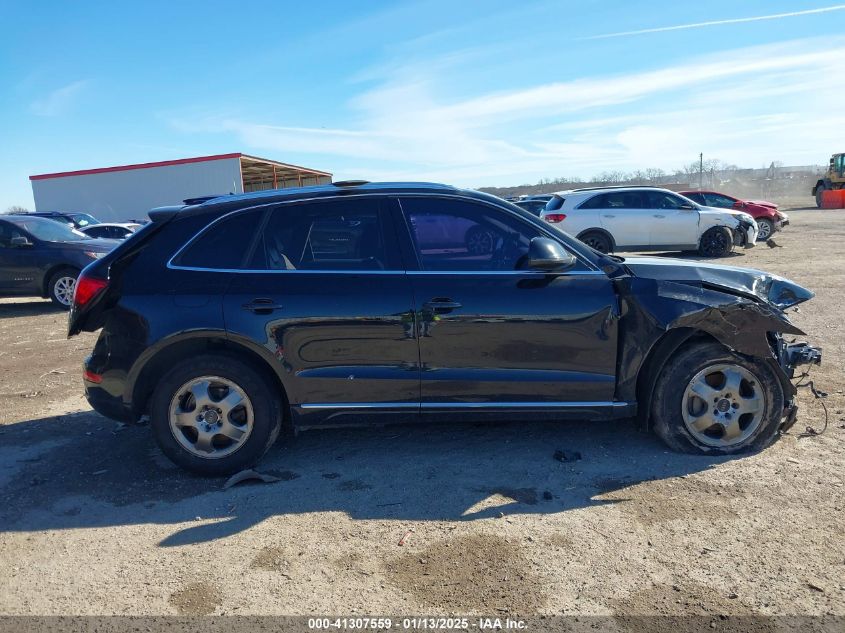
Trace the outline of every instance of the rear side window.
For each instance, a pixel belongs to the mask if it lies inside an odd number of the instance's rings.
[[[628,191],[626,192],[616,192],[600,194],[593,197],[582,204],[580,208],[587,209],[640,209],[644,207],[641,193],[634,191]]]
[[[328,271],[345,270],[401,270],[395,239],[387,239],[391,231],[380,198],[344,198],[280,206],[273,210],[255,250],[250,268],[276,270],[323,270]]]
[[[240,269],[246,256],[261,222],[263,210],[250,210],[252,211],[239,212],[224,218],[213,224],[187,247],[174,263],[179,266],[209,269]]]

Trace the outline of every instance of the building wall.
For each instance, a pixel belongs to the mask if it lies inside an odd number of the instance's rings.
[[[180,203],[186,198],[229,193],[242,193],[240,158],[215,160],[155,167],[31,180],[36,211],[68,211],[90,213],[102,221],[121,221],[146,218],[148,210],[154,207]]]

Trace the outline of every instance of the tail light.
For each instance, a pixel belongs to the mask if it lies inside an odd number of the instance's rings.
[[[553,213],[551,214],[547,214],[544,218],[547,222],[552,223],[559,223],[563,221],[567,217],[566,214]]]
[[[108,285],[108,281],[87,275],[83,272],[77,279],[74,290],[73,303],[73,308],[78,309],[85,306],[94,298],[103,292]]]

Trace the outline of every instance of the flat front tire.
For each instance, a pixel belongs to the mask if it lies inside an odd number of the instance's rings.
[[[784,411],[784,397],[782,387],[770,367],[762,361],[746,358],[734,353],[720,344],[707,342],[684,347],[670,359],[659,374],[652,403],[652,423],[656,434],[671,448],[680,452],[712,454],[732,454],[758,450],[766,447],[776,439]]]
[[[186,360],[176,365],[160,379],[153,393],[150,410],[151,425],[156,441],[166,456],[179,466],[195,473],[210,476],[228,475],[255,465],[278,438],[282,422],[281,399],[265,378],[250,365],[236,358],[223,355],[208,354]]]

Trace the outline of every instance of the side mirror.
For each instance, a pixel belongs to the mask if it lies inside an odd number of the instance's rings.
[[[577,259],[557,242],[548,238],[536,237],[531,240],[529,246],[527,267],[532,270],[551,272],[562,272],[573,268],[577,263]]]
[[[18,247],[28,247],[33,246],[33,243],[23,236],[19,236],[11,238],[10,242],[11,246]]]
[[[696,206],[686,203],[681,205],[680,205],[679,209],[686,210],[695,210]]]

